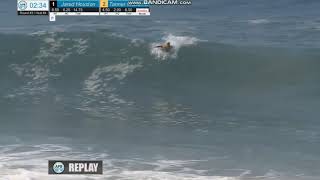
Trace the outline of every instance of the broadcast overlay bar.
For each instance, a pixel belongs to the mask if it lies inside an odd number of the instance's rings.
[[[155,5],[190,5],[192,4],[191,0],[17,0],[17,11],[18,15],[45,15],[49,16],[49,21],[55,21],[57,16],[150,16],[150,6]]]

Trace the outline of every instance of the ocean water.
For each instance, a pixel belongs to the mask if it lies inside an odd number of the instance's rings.
[[[319,15],[320,1],[314,0],[250,0],[204,0],[194,1],[191,7],[154,7],[150,17],[57,17],[57,22],[48,22],[47,17],[17,17],[15,11],[16,1],[2,0],[0,17],[0,180],[84,179],[137,180],[299,180],[320,180],[320,50],[320,20]],[[104,161],[104,174],[83,176],[48,176],[47,165],[49,159],[67,159],[77,160],[96,159]],[[169,40],[174,46],[173,52],[166,54],[153,47]]]

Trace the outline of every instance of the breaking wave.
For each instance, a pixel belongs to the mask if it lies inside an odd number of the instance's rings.
[[[0,175],[2,180],[36,180],[44,179],[53,180],[57,178],[56,176],[48,175],[47,172],[47,159],[59,159],[63,158],[72,159],[104,159],[104,171],[103,175],[77,175],[76,178],[80,180],[93,179],[99,180],[106,179],[118,179],[123,180],[127,179],[146,180],[162,180],[166,179],[175,180],[245,180],[249,179],[256,180],[271,180],[276,179],[289,180],[298,180],[302,179],[311,180],[316,180],[316,177],[311,177],[300,175],[285,175],[272,170],[261,176],[253,176],[249,170],[239,169],[232,169],[228,170],[239,174],[232,176],[220,176],[208,175],[208,170],[196,169],[192,167],[202,162],[202,160],[167,160],[156,157],[152,160],[145,160],[137,158],[127,159],[118,159],[114,158],[109,154],[105,152],[95,152],[94,154],[92,149],[78,151],[82,148],[72,148],[65,145],[53,144],[28,145],[16,144],[12,144],[1,147],[0,156],[0,164],[1,170]],[[66,176],[59,176],[59,179],[64,180],[74,179],[76,177],[68,175]]]

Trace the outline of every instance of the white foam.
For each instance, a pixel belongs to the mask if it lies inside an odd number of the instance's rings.
[[[253,20],[248,20],[249,23],[254,24],[265,24],[271,22],[269,20],[265,19],[251,19]]]
[[[164,60],[170,58],[176,58],[180,49],[180,48],[197,44],[200,40],[194,37],[184,36],[177,36],[170,34],[168,35],[167,35],[162,38],[162,42],[156,42],[151,44],[150,46],[151,54],[160,60]],[[155,47],[159,45],[160,44],[162,44],[166,42],[170,42],[173,47],[173,48],[172,52],[168,53],[158,48]]]
[[[42,36],[50,33],[50,32],[43,30],[39,30],[41,31],[35,31],[28,34],[31,36]]]
[[[249,179],[254,180],[303,180],[313,180],[320,179],[317,177],[309,177],[302,174],[294,175],[288,175],[272,170],[261,176],[251,176],[251,171],[242,169],[239,169],[239,175],[228,176],[214,175],[210,175],[207,173],[210,168],[206,169],[196,169],[192,167],[198,163],[200,163],[204,160],[172,160],[161,157],[154,160],[148,161],[140,158],[132,159],[113,159],[110,155],[103,152],[92,152],[96,150],[90,148],[83,151],[77,151],[77,149],[69,147],[65,145],[48,144],[30,145],[17,144],[13,145],[7,145],[0,153],[0,168],[1,166],[0,177],[1,180],[55,180],[58,178],[62,180],[67,180],[76,179],[80,180],[91,179],[98,179],[141,180],[245,180]],[[56,176],[52,175],[48,175],[48,159],[99,159],[103,159],[104,163],[104,171],[103,175],[62,175]],[[142,165],[145,169],[143,170],[136,168]]]
[[[154,170],[160,171],[162,170],[169,169],[175,167],[182,168],[186,166],[186,165],[190,165],[194,164],[198,162],[202,162],[204,160],[159,160],[157,161],[156,162],[152,164],[156,166],[157,166]]]
[[[138,39],[131,39],[131,45],[134,47],[140,47],[144,42],[144,40]]]
[[[19,78],[25,78],[26,83],[21,85],[19,88],[15,89],[13,93],[9,95],[5,95],[5,97],[13,98],[26,95],[31,95],[40,94],[48,91],[49,84],[48,83],[51,78],[60,77],[61,73],[54,71],[55,66],[62,63],[69,57],[73,54],[77,54],[81,55],[85,53],[88,47],[88,40],[80,38],[76,39],[73,39],[61,37],[57,37],[56,33],[41,31],[42,32],[30,34],[32,35],[43,36],[42,42],[44,45],[40,47],[38,52],[32,59],[25,63],[21,64],[12,64],[8,66],[12,71],[16,73]],[[70,42],[74,45],[64,50],[61,50],[66,42]]]
[[[136,180],[235,180],[238,179],[233,177],[213,176],[205,176],[190,174],[180,173],[170,172],[150,171],[123,171],[120,175],[124,178],[126,178]]]
[[[129,106],[133,104],[133,102],[128,101],[122,97],[117,93],[117,86],[114,84],[123,84],[122,80],[126,78],[130,74],[136,70],[142,67],[142,63],[138,61],[139,62],[133,63],[122,63],[101,67],[97,67],[85,81],[84,80],[83,91],[84,95],[79,95],[84,98],[80,105],[79,109],[94,116],[103,117],[115,117],[123,119],[123,115],[119,110],[119,106],[122,105]],[[130,60],[140,60],[136,57]]]
[[[138,63],[139,64],[120,63],[118,64],[103,67],[99,67],[95,69],[85,82],[84,85],[84,89],[90,92],[90,94],[95,94],[103,90],[108,90],[109,92],[115,90],[110,86],[109,86],[108,82],[112,80],[118,80],[118,81],[122,80],[127,77],[128,74],[133,73],[135,69],[143,67],[142,66],[142,64]]]
[[[80,39],[75,39],[74,42],[75,42],[73,47],[78,54],[80,55],[85,54],[87,49],[88,49],[89,45],[88,47],[88,40],[86,39],[78,38]]]

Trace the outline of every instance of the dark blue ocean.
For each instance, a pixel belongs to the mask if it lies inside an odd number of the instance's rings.
[[[15,0],[1,0],[0,6],[0,180],[87,179],[132,180],[320,180],[320,0],[194,0],[192,6],[179,6],[152,7],[150,17],[57,17],[57,22],[49,22],[47,17],[17,16]],[[48,160],[104,160],[104,174],[95,176],[48,175]],[[166,53],[153,47],[169,40],[174,47],[172,52]]]

